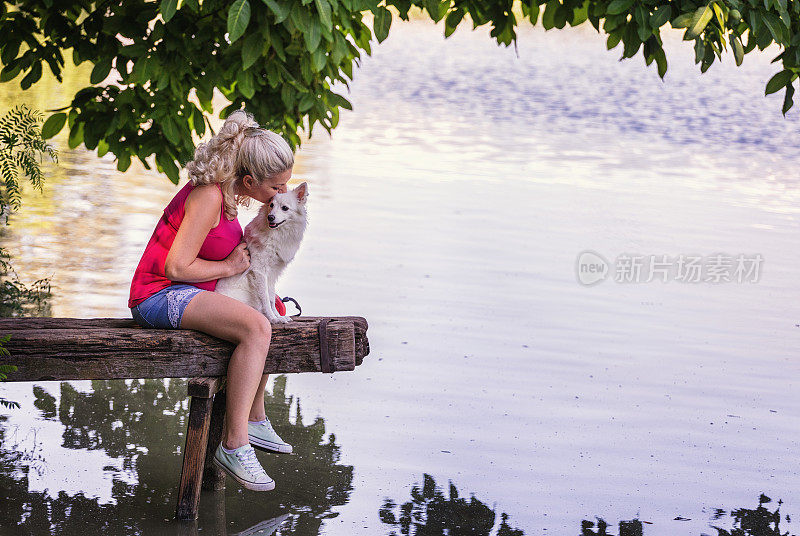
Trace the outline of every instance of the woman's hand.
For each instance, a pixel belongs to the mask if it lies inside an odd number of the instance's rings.
[[[250,253],[245,242],[240,242],[235,248],[225,259],[225,261],[228,265],[231,271],[231,275],[236,275],[242,273],[250,267]]]

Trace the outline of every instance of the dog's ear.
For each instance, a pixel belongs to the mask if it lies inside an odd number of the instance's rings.
[[[303,182],[293,190],[299,202],[304,203],[306,202],[308,195],[307,183]]]

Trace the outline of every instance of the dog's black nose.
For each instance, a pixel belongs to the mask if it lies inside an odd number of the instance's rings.
[[[274,222],[275,218],[275,216],[273,215],[268,215],[268,220],[270,223]]]

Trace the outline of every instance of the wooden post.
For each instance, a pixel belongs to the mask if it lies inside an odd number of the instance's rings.
[[[182,520],[197,518],[199,499],[207,449],[212,411],[212,403],[214,394],[219,390],[221,383],[221,378],[194,378],[189,381],[188,393],[191,397],[182,471],[179,484],[176,517]]]
[[[225,472],[211,461],[218,446],[222,439],[222,435],[226,408],[226,392],[224,389],[219,391],[214,395],[211,413],[211,419],[206,452],[206,460],[202,483],[202,488],[206,490],[221,490],[225,488]]]
[[[204,467],[206,450],[211,414],[212,398],[191,397],[189,417],[183,463],[178,492],[178,502],[176,512],[177,518],[183,520],[196,518],[197,514],[201,484],[201,479]]]

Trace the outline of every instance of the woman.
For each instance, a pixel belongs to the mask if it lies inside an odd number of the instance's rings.
[[[249,267],[249,256],[237,216],[237,204],[248,204],[250,199],[268,204],[275,194],[285,192],[294,162],[293,150],[280,135],[259,127],[249,114],[238,110],[228,118],[218,133],[207,143],[201,143],[186,168],[190,179],[168,205],[157,225],[133,277],[128,305],[137,324],[147,328],[198,330],[236,344],[227,369],[225,428],[222,441],[214,456],[215,463],[246,488],[259,491],[274,490],[275,484],[260,465],[250,444],[251,437],[279,452],[291,452],[291,447],[275,433],[265,414],[264,391],[269,376],[262,373],[271,338],[271,325],[261,312],[232,298],[213,292],[217,279],[242,273]]]

